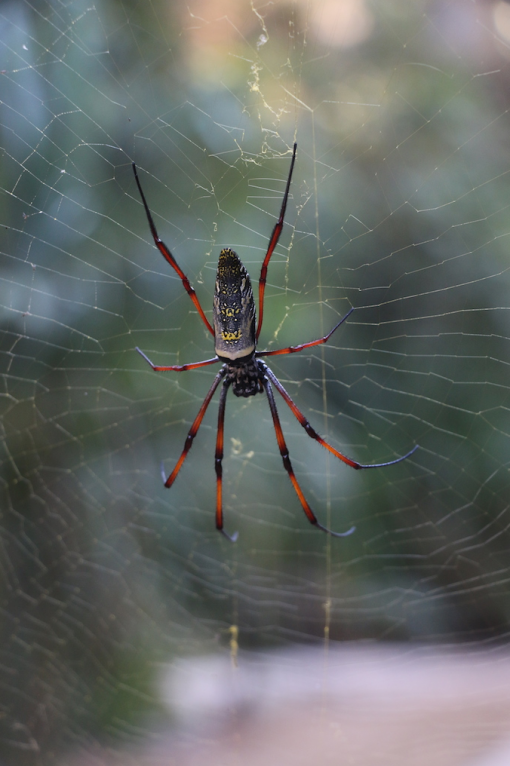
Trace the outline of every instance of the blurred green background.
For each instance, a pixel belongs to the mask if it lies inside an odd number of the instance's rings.
[[[389,2],[278,2],[260,7],[249,2],[86,2],[33,4],[2,2],[1,178],[2,595],[0,756],[19,765],[52,762],[63,748],[141,736],[157,726],[162,714],[156,687],[159,663],[188,654],[229,651],[230,625],[237,625],[241,647],[263,648],[331,638],[450,642],[504,640],[508,636],[509,444],[509,76],[510,11],[507,3]],[[356,310],[326,346],[271,361],[271,367],[317,430],[348,455],[364,463],[392,460],[418,443],[421,448],[404,464],[372,472],[352,472],[311,441],[279,399],[282,422],[297,476],[319,520],[337,530],[358,528],[347,540],[332,540],[309,526],[283,468],[264,397],[227,401],[224,505],[227,530],[241,533],[233,546],[214,531],[216,396],[174,488],[162,488],[159,466],[170,472],[216,368],[156,375],[134,351],[138,345],[158,364],[182,364],[212,357],[212,343],[182,285],[153,245],[130,167],[135,160],[159,233],[185,270],[210,316],[217,257],[222,246],[235,247],[255,282],[279,208],[295,139],[298,154],[284,232],[270,267],[261,347],[274,348],[309,341],[325,333],[352,305]]]

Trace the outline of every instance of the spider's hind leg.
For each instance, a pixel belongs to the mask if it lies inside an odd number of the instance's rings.
[[[267,396],[273,420],[278,445],[284,467],[287,472],[305,513],[310,523],[326,533],[336,537],[347,537],[355,531],[354,526],[345,532],[340,533],[332,531],[320,523],[309,505],[298,483],[294,473],[290,459],[288,449],[283,434],[271,385],[268,377],[264,377],[263,383]]]
[[[213,382],[187,435],[184,447],[178,460],[171,474],[166,479],[164,469],[162,467],[162,475],[165,487],[170,488],[174,482],[178,475],[196,436],[211,400],[220,382],[226,376],[226,368],[224,365],[215,377]]]
[[[265,369],[267,376],[281,395],[302,427],[303,427],[308,435],[315,440],[336,457],[344,463],[357,470],[371,468],[378,468],[390,466],[401,462],[405,460],[409,457],[418,449],[419,445],[415,445],[409,452],[393,460],[381,463],[373,464],[362,464],[348,457],[337,450],[320,436],[311,425],[307,419],[299,409],[271,369],[266,364]]]
[[[215,468],[217,480],[216,505],[216,528],[231,542],[236,542],[238,535],[237,531],[231,536],[224,530],[223,525],[222,490],[222,462],[224,454],[224,423],[226,399],[229,387],[233,381],[228,377],[224,380],[220,395],[218,415],[218,425],[215,455]]]

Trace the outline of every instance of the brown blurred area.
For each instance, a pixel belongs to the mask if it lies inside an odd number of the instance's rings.
[[[261,766],[272,763],[281,766],[344,766],[504,766],[510,762],[510,652],[505,649],[445,649],[420,646],[378,645],[366,646],[345,644],[328,648],[305,648],[265,654],[241,654],[235,669],[228,658],[210,657],[178,662],[166,670],[161,690],[178,721],[169,734],[161,734],[157,745],[129,751],[87,753],[66,762],[66,766],[203,766]]]

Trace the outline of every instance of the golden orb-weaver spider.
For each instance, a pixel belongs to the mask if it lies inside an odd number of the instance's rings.
[[[280,453],[286,470],[308,520],[319,529],[336,537],[344,537],[352,533],[355,527],[341,533],[332,531],[320,523],[309,505],[295,476],[282,430],[272,387],[275,387],[307,434],[340,460],[355,469],[364,469],[390,466],[405,460],[417,449],[418,445],[402,457],[384,463],[364,465],[342,454],[324,440],[311,426],[272,371],[259,357],[289,354],[325,343],[352,312],[354,307],[324,337],[295,346],[269,351],[256,351],[256,345],[262,328],[265,290],[268,265],[282,232],[297,148],[294,142],[291,163],[279,216],[271,235],[259,278],[259,315],[257,327],[255,305],[249,275],[236,253],[230,248],[223,249],[220,253],[216,278],[213,305],[213,327],[205,315],[195,291],[168,248],[159,237],[139,179],[135,162],[132,166],[155,245],[166,260],[177,273],[207,329],[215,338],[216,357],[196,363],[167,366],[154,365],[140,349],[136,349],[155,372],[166,371],[182,372],[221,362],[223,363],[212,384],[188,433],[183,450],[172,472],[167,478],[162,467],[162,474],[165,487],[170,488],[174,482],[192,445],[213,396],[219,384],[223,381],[220,395],[215,460],[217,486],[216,495],[216,528],[232,542],[236,540],[238,534],[230,535],[223,529],[222,484],[222,468],[224,437],[224,422],[226,398],[230,385],[235,396],[248,397],[266,391]]]

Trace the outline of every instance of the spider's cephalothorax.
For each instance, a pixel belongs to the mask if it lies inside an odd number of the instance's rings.
[[[230,540],[235,540],[237,535],[228,536],[223,527],[222,486],[222,469],[226,396],[230,387],[236,396],[247,397],[265,391],[268,401],[280,454],[285,468],[309,522],[329,534],[340,537],[352,534],[354,527],[343,533],[333,532],[319,522],[307,501],[295,476],[282,430],[273,392],[274,386],[307,434],[340,460],[354,469],[376,468],[398,463],[407,458],[417,449],[417,445],[404,456],[384,463],[365,465],[348,458],[325,441],[314,429],[295,404],[273,372],[259,357],[288,354],[324,344],[351,313],[353,308],[322,338],[286,348],[267,351],[257,351],[256,346],[262,327],[265,289],[268,265],[282,231],[297,148],[295,142],[279,217],[273,229],[261,269],[258,300],[259,310],[258,324],[255,331],[255,308],[249,275],[235,252],[230,249],[221,250],[219,259],[213,306],[213,327],[205,315],[194,289],[169,250],[159,237],[134,165],[133,169],[155,245],[166,260],[177,273],[208,331],[214,336],[216,356],[212,359],[190,364],[168,366],[155,366],[143,352],[137,349],[154,371],[173,371],[178,372],[195,369],[219,362],[224,362],[212,384],[189,431],[183,450],[172,472],[167,479],[163,472],[163,481],[167,488],[172,486],[192,445],[210,402],[218,386],[222,383],[219,403],[215,463],[217,481],[216,498],[216,528]]]
[[[246,398],[263,392],[263,382],[264,370],[260,363],[252,355],[248,360],[234,363],[230,362],[226,362],[226,378],[232,385],[232,391],[237,396]]]
[[[233,392],[236,396],[248,397],[263,391],[261,379],[262,373],[259,364],[254,358],[256,344],[255,323],[255,307],[249,274],[235,252],[230,249],[223,249],[220,254],[216,278],[213,307],[215,339],[215,350],[218,358],[226,363],[227,378],[231,383]]]

